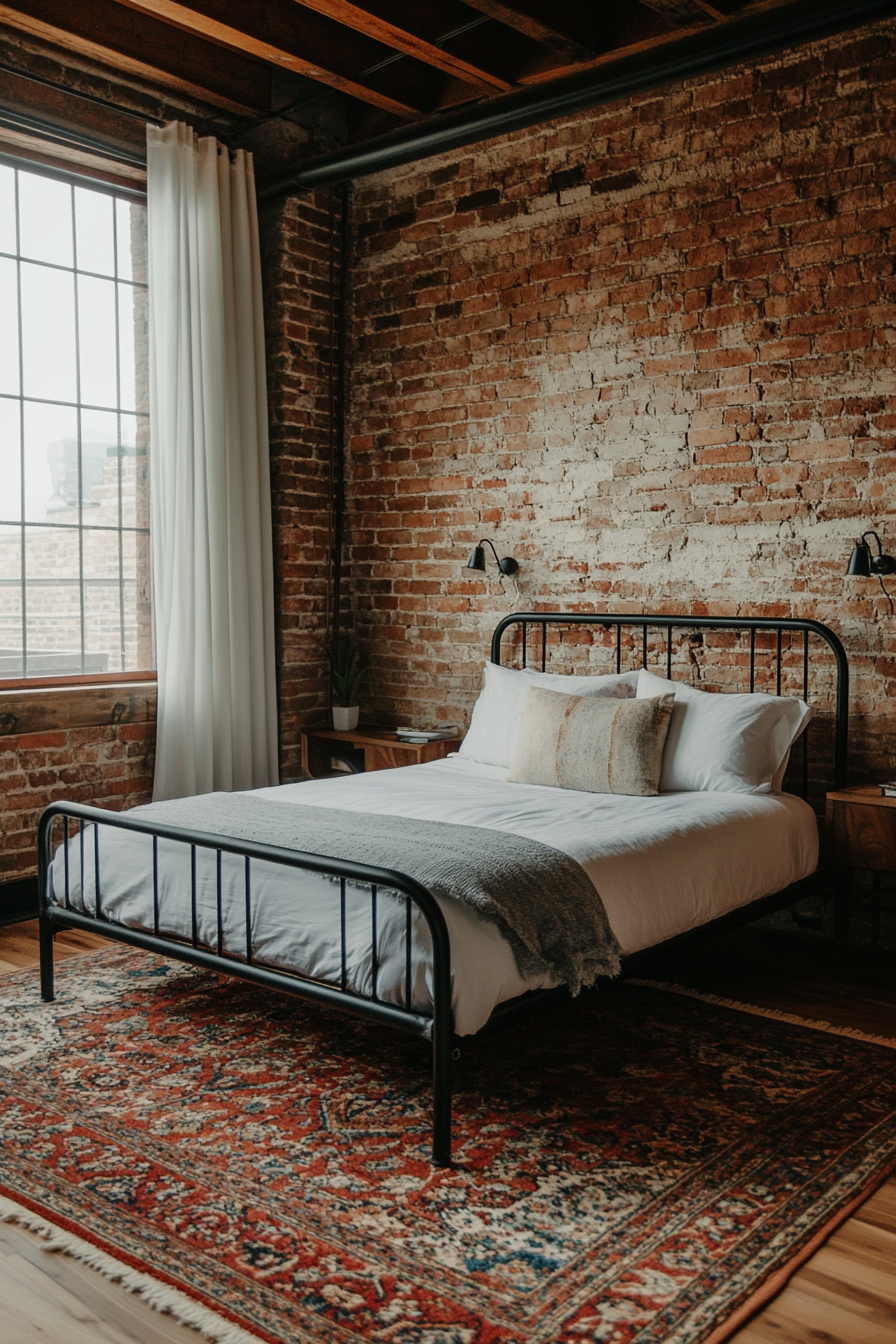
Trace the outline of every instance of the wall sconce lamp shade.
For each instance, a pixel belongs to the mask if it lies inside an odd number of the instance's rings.
[[[466,565],[468,569],[485,572],[486,568],[484,546],[488,545],[491,549],[502,575],[511,576],[518,570],[518,563],[514,558],[510,557],[499,558],[496,550],[492,542],[487,538],[482,540],[471,552]]]
[[[847,570],[847,576],[866,577],[888,575],[896,573],[896,558],[883,553],[881,539],[875,531],[867,531],[856,541]],[[866,538],[872,537],[877,542],[877,555],[872,554],[871,548]]]

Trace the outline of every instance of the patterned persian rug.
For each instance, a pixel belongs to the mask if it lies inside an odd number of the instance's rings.
[[[615,983],[501,1033],[465,1042],[457,1073],[454,1169],[429,1166],[428,1052],[407,1037],[129,949],[112,948],[59,966],[57,1003],[40,1005],[36,973],[21,973],[0,984],[0,1110],[2,1214],[53,1234],[55,1242],[222,1341],[447,1344],[715,1344],[896,1165],[896,1051],[882,1044],[747,1013],[637,983]]]

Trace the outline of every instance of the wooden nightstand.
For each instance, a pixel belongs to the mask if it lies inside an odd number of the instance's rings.
[[[302,771],[305,778],[321,778],[335,773],[331,768],[331,759],[340,749],[353,751],[360,770],[373,771],[440,760],[459,747],[461,739],[456,737],[423,744],[413,744],[398,741],[394,730],[372,727],[360,727],[351,731],[342,731],[321,727],[302,731]]]
[[[882,796],[878,785],[865,785],[848,788],[827,794],[826,833],[829,861],[837,871],[837,890],[835,912],[836,944],[841,955],[845,955],[848,940],[850,896],[854,873],[857,868],[873,873],[872,941],[876,943],[879,933],[879,890],[881,873],[896,872],[896,798]]]

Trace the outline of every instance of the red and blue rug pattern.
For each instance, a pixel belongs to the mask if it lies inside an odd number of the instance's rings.
[[[0,984],[0,1126],[3,1194],[268,1341],[377,1341],[394,1344],[693,1344],[706,1340],[848,1205],[896,1166],[896,1050],[621,982],[558,1006],[507,1031],[464,1042],[456,1080],[454,1166],[440,1171],[429,1164],[429,1053],[420,1044],[380,1027],[128,949],[112,948],[62,965],[55,1004],[40,1004],[36,973],[18,974]]]

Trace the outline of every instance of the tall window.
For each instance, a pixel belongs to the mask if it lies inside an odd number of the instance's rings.
[[[103,191],[72,185],[35,172],[0,164],[0,678],[59,676],[147,669],[152,665],[149,595],[147,358],[145,206]]]

